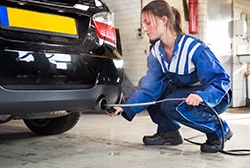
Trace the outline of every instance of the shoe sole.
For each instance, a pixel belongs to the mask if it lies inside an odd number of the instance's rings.
[[[181,138],[176,138],[172,139],[174,138],[168,138],[170,139],[156,141],[152,142],[147,140],[148,139],[144,137],[143,139],[143,143],[146,145],[153,145],[151,146],[156,145],[163,145],[167,143],[173,145],[178,145],[183,143],[183,139]]]

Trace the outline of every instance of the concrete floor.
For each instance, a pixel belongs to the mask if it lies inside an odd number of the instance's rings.
[[[121,117],[110,117],[105,114],[83,114],[78,124],[71,130],[63,134],[51,136],[36,136],[26,128],[22,121],[12,121],[6,124],[0,126],[0,167],[3,168],[92,168],[150,168],[157,167],[180,168],[250,168],[250,156],[242,156],[244,157],[225,155],[220,153],[214,154],[209,154],[201,153],[198,146],[185,142],[181,145],[177,146],[161,145],[163,146],[144,146],[141,140],[144,134],[154,134],[156,127],[151,121],[146,112],[142,112],[141,114],[137,115],[133,122],[129,123]],[[233,138],[226,143],[225,149],[244,148],[250,149],[250,108],[240,108],[238,109],[230,109],[221,116],[228,121],[234,134]],[[193,140],[201,142],[205,141],[205,136],[198,132],[183,126],[181,129],[183,136],[187,138],[192,136],[199,135],[199,137]]]

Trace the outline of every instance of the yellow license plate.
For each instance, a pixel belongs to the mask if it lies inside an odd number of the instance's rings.
[[[9,7],[7,7],[7,17],[9,25],[7,26],[20,29],[27,29],[41,32],[42,33],[47,33],[52,34],[54,33],[58,35],[75,36],[77,36],[77,28],[75,19],[68,17],[50,14],[31,11],[27,10],[23,10]]]

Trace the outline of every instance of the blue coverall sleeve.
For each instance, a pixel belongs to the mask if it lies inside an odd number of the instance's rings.
[[[203,91],[197,91],[196,93],[203,99],[204,103],[205,103],[211,107],[218,105],[225,95],[229,91],[231,86],[230,82],[230,78],[228,74],[227,74],[222,66],[219,61],[209,48],[205,48],[201,54],[200,55],[193,58],[193,61],[196,65],[197,70],[197,74],[201,84],[204,89]]]
[[[158,60],[151,53],[148,57],[148,69],[146,74],[143,78],[141,82],[141,87],[137,90],[134,93],[131,97],[131,98],[126,101],[125,104],[144,103],[158,100],[162,93],[165,89],[167,85],[166,78],[162,70],[162,68]],[[128,120],[131,121],[135,115],[136,114],[142,111],[148,107],[149,106],[132,106],[130,107],[123,107],[123,109],[125,113],[122,113],[123,117]]]

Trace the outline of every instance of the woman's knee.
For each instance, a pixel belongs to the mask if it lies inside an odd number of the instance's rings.
[[[232,94],[231,89],[224,97],[220,103],[218,105],[214,107],[214,110],[219,114],[223,113],[225,111],[229,108],[231,104]]]

